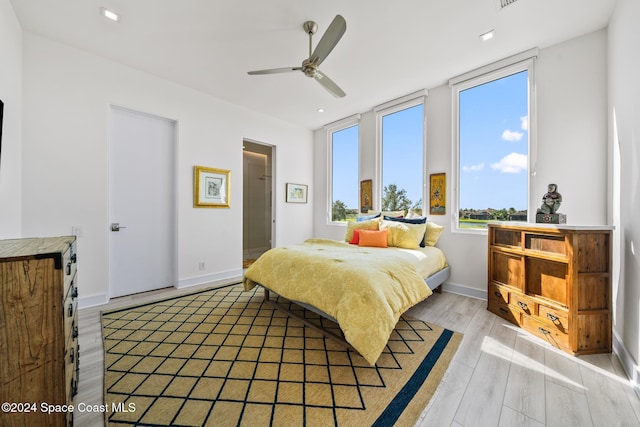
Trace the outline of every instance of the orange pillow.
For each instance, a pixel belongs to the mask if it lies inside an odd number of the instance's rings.
[[[359,246],[380,247],[387,247],[387,239],[388,229],[380,231],[364,230],[359,230],[359,234],[360,238],[359,242]]]
[[[359,244],[360,236],[360,230],[358,229],[354,229],[353,232],[353,236],[350,242],[348,243],[357,245]]]

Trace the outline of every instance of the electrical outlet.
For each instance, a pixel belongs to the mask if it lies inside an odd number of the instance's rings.
[[[201,261],[200,263],[199,261],[199,270],[205,270],[205,262]]]

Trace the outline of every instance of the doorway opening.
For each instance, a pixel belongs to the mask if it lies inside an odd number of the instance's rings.
[[[257,258],[273,246],[273,241],[275,222],[274,204],[273,200],[274,188],[274,166],[273,157],[275,148],[270,145],[244,140],[243,145],[243,268],[247,268]]]

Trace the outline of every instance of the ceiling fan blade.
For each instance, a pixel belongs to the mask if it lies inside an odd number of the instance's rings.
[[[315,80],[319,82],[323,87],[337,98],[344,97],[346,94],[339,86],[328,77],[317,69],[315,77]]]
[[[336,15],[336,16],[324,34],[311,55],[310,59],[318,65],[322,63],[337,44],[342,37],[346,30],[346,20],[340,15]]]
[[[251,75],[275,74],[280,73],[284,73],[294,71],[298,71],[302,69],[301,67],[285,67],[283,68],[268,69],[262,70],[249,71],[248,74]]]

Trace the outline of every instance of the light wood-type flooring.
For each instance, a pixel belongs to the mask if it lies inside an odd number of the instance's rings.
[[[464,333],[464,339],[443,380],[417,425],[427,427],[452,426],[456,427],[495,426],[580,426],[640,426],[640,400],[633,390],[616,356],[612,354],[604,354],[576,357],[570,356],[551,347],[486,310],[486,301],[444,292],[432,296],[409,311],[409,315]],[[90,412],[85,409],[103,404],[103,352],[99,316],[101,311],[194,291],[199,289],[194,287],[186,290],[168,289],[114,299],[108,305],[79,310],[80,337],[80,367],[79,390],[76,400],[75,425],[93,427],[103,425],[104,413]]]

